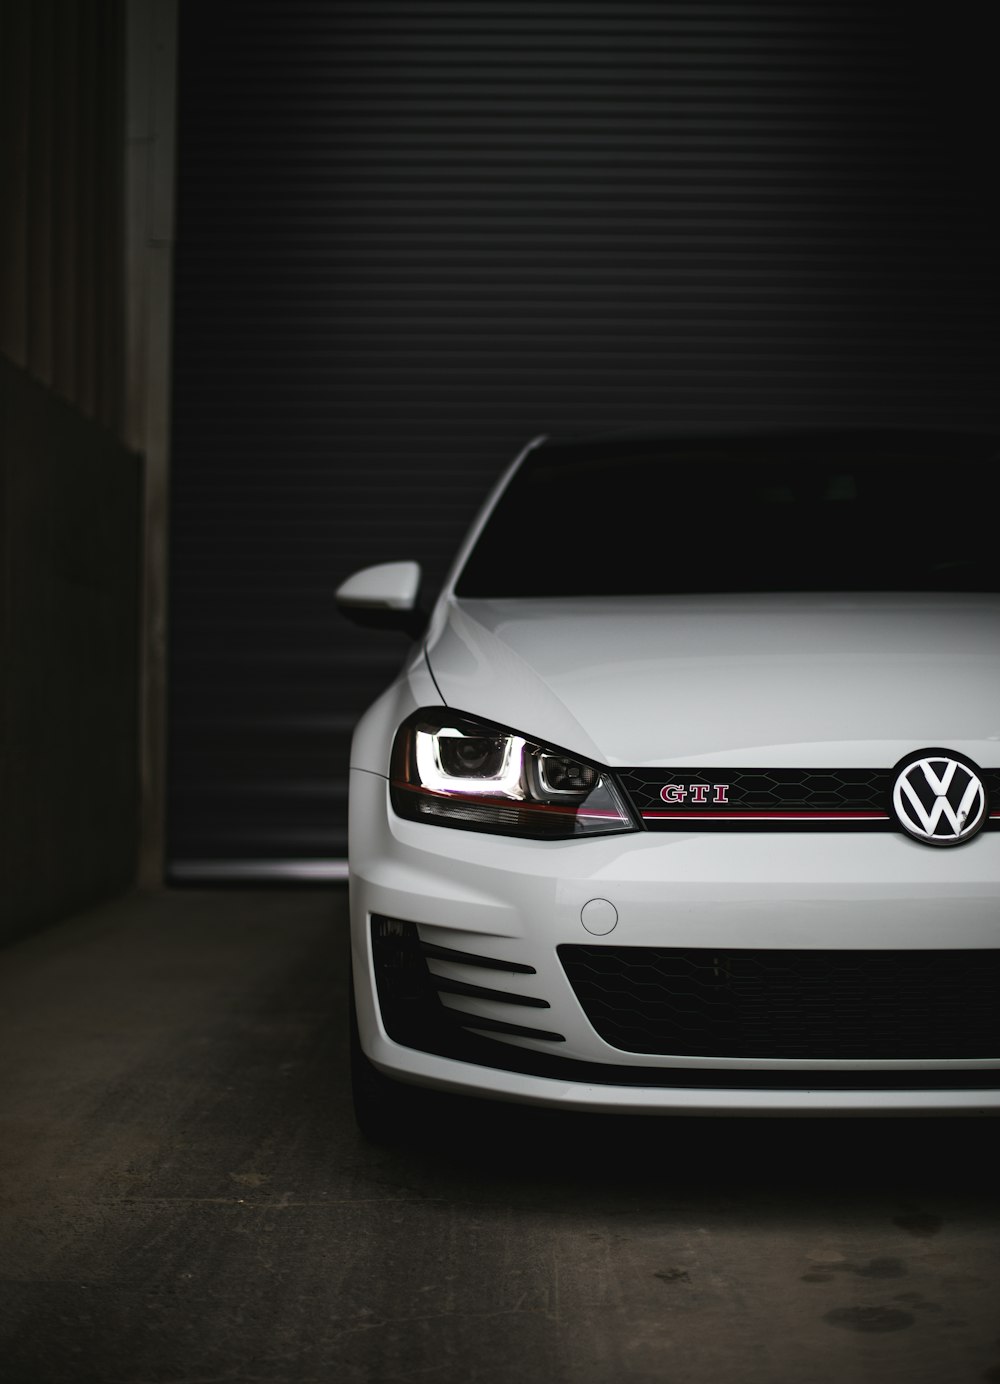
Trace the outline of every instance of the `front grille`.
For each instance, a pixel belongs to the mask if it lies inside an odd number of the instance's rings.
[[[890,802],[896,771],[864,769],[722,769],[696,770],[665,767],[621,769],[615,773],[647,831],[710,827],[714,829],[823,830],[840,829],[877,831],[896,830]],[[1000,826],[995,814],[1000,802],[1000,770],[988,769],[980,772],[992,807],[990,827]]]
[[[894,774],[890,770],[848,769],[716,769],[697,771],[667,768],[618,770],[618,777],[638,812],[665,811],[672,805],[663,801],[661,790],[666,784],[675,785],[685,793],[676,808],[685,813],[699,810],[707,814],[723,810],[845,811],[850,812],[875,811],[887,815]],[[691,791],[698,785],[707,787],[706,802],[699,805]],[[715,802],[717,785],[725,785],[725,802]]]
[[[626,1052],[683,1056],[790,1059],[984,1059],[1000,1057],[1000,951],[829,951],[676,949],[563,945],[557,951],[574,991],[595,1031],[610,1045]]]

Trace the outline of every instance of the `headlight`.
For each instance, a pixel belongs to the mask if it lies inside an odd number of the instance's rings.
[[[540,839],[563,838],[638,829],[621,794],[605,769],[556,749],[541,745],[506,729],[444,710],[418,712],[399,729],[393,749],[391,772],[391,802],[398,815],[409,819],[489,832]]]

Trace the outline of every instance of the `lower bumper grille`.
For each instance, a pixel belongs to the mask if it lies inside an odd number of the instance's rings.
[[[1000,951],[829,951],[677,949],[564,945],[557,949],[568,978],[591,1024],[603,1040],[617,1049],[633,1053],[712,1057],[832,1060],[951,1059],[994,1059],[1000,1056]]]
[[[905,1070],[831,1070],[680,1067],[671,1064],[633,1065],[585,1061],[560,1055],[561,1035],[550,1033],[543,1049],[512,1045],[470,1028],[471,1016],[444,1007],[439,989],[440,977],[431,976],[427,960],[450,960],[480,969],[487,984],[491,975],[533,975],[533,968],[524,964],[438,946],[422,939],[415,924],[375,915],[371,920],[372,947],[379,1006],[389,1038],[407,1047],[478,1066],[569,1082],[632,1087],[785,1090],[901,1090],[972,1089],[995,1090],[1000,1088],[1000,1068]],[[520,1011],[526,1017],[545,1013],[531,1008]],[[517,1032],[513,1024],[503,1026],[504,1033]],[[512,1020],[519,1012],[512,1006]]]

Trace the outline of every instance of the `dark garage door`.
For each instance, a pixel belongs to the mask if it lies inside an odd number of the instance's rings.
[[[937,30],[947,12],[874,3],[619,3],[615,0],[361,0],[357,3],[216,3],[181,7],[173,456],[169,852],[173,879],[255,870],[334,873],[345,852],[347,752],[352,722],[402,660],[402,637],[361,634],[336,616],[331,593],[353,568],[394,557],[421,560],[432,588],[490,480],[531,435],[673,422],[999,425],[994,119],[986,36]]]

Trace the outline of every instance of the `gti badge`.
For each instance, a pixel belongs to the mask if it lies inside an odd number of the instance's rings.
[[[926,749],[909,756],[898,767],[892,794],[893,807],[899,824],[906,833],[926,844],[936,846],[953,846],[966,841],[979,831],[987,817],[986,792],[975,766],[948,750]]]
[[[685,787],[671,782],[660,789],[660,796],[663,802],[672,805],[682,804],[688,796],[693,804],[703,805],[710,801],[715,804],[728,804],[728,796],[729,784],[712,784],[696,783]],[[708,795],[711,791],[713,796],[709,799]]]

